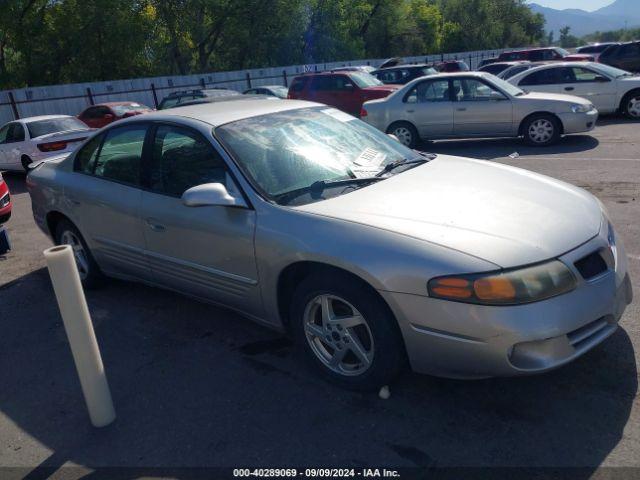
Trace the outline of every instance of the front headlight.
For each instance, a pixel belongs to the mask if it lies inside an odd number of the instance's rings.
[[[514,305],[535,302],[559,295],[573,290],[576,285],[576,280],[573,274],[562,262],[555,260],[547,263],[515,270],[481,274],[457,275],[434,278],[428,282],[428,293],[432,297],[460,302],[487,305]]]
[[[575,104],[571,106],[571,111],[574,113],[586,113],[590,111],[594,108],[593,105],[589,105]]]

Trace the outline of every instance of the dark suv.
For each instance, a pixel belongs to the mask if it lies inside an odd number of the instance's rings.
[[[385,84],[401,84],[403,85],[416,78],[428,75],[436,74],[439,72],[431,66],[426,64],[419,64],[415,65],[404,65],[375,70],[370,73]]]
[[[601,63],[607,64],[630,72],[640,72],[640,41],[635,41],[631,42],[610,46],[599,55],[598,60]]]
[[[332,106],[355,116],[359,116],[362,105],[366,101],[385,97],[399,89],[400,85],[386,85],[372,75],[365,72],[348,71],[322,72],[302,75],[294,78],[289,89],[288,99],[308,100]]]
[[[184,91],[179,91],[173,92],[168,95],[162,100],[157,109],[161,110],[175,107],[187,102],[198,99],[208,97],[220,97],[225,96],[240,95],[240,93],[233,90],[221,88],[214,88],[212,89],[199,89]]]

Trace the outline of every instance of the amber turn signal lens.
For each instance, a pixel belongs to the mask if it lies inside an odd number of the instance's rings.
[[[439,296],[462,299],[463,298],[470,298],[473,294],[471,284],[468,280],[459,278],[442,278],[435,281],[431,288],[432,292]]]
[[[474,290],[477,297],[482,300],[514,300],[516,297],[516,290],[510,279],[497,276],[497,277],[480,278],[474,282]]]

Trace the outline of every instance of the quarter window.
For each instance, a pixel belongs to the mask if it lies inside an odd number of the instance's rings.
[[[96,176],[135,186],[140,186],[140,175],[142,152],[147,129],[147,125],[132,125],[112,129],[107,132],[105,140],[96,161],[94,172]]]
[[[218,154],[209,142],[197,133],[187,129],[173,126],[159,126],[156,132],[153,147],[151,178],[151,189],[156,192],[178,197],[191,187],[208,183],[221,183],[228,187],[231,182],[227,180],[227,173],[224,161]]]
[[[407,96],[405,100],[406,103],[420,103],[443,102],[450,102],[449,89],[449,80],[439,80],[437,81],[421,82],[413,88]]]

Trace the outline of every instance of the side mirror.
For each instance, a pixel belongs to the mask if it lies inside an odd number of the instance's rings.
[[[595,77],[595,81],[599,83],[603,83],[611,81],[606,77],[600,75]]]
[[[224,185],[220,183],[209,183],[193,187],[184,192],[181,198],[184,205],[188,207],[213,206],[222,206],[247,208],[247,205],[243,198],[231,196]]]
[[[354,85],[350,83],[346,83],[345,85],[344,83],[344,88],[349,90],[354,88]]]

